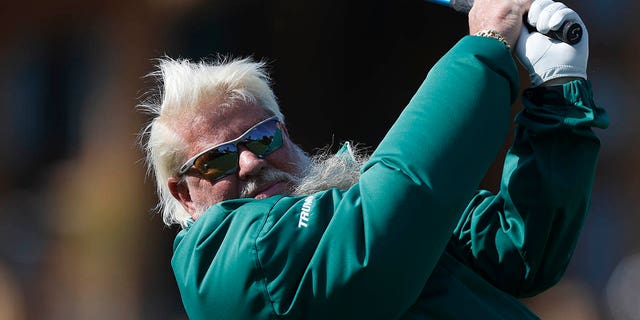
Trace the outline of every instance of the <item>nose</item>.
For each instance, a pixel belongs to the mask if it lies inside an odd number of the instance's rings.
[[[238,171],[238,175],[240,179],[245,179],[249,177],[253,176],[259,173],[266,165],[266,161],[259,157],[242,145],[238,145],[239,158],[238,163],[239,170]]]

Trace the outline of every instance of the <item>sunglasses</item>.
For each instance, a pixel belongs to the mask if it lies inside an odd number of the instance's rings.
[[[282,131],[278,124],[277,116],[273,116],[258,123],[237,138],[209,148],[199,153],[185,162],[180,168],[179,172],[179,176],[183,175],[192,168],[199,172],[203,177],[211,181],[219,180],[227,175],[234,173],[238,170],[238,163],[239,157],[238,144],[241,144],[258,157],[263,158],[267,156],[282,146]]]

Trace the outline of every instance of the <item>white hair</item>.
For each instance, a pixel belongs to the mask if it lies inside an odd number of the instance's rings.
[[[164,223],[168,225],[178,224],[184,228],[191,217],[178,200],[173,197],[168,186],[168,179],[177,175],[180,166],[186,159],[187,143],[177,130],[178,124],[190,118],[195,118],[208,106],[205,101],[217,101],[216,108],[225,108],[237,106],[247,102],[263,107],[267,113],[277,116],[280,121],[284,123],[284,117],[280,111],[276,98],[270,86],[270,79],[266,71],[264,62],[255,62],[251,58],[231,59],[221,57],[213,62],[203,61],[196,63],[183,59],[177,60],[169,58],[159,59],[158,70],[149,75],[156,78],[161,84],[160,91],[139,105],[140,109],[150,114],[152,119],[143,131],[142,137],[149,173],[154,175],[159,202],[157,208],[162,214]]]
[[[334,188],[345,190],[349,188],[358,182],[360,178],[360,170],[364,164],[368,161],[369,156],[364,149],[345,142],[346,153],[331,154],[329,148],[322,150],[316,155],[311,158],[306,170],[292,191],[292,195],[306,195]]]

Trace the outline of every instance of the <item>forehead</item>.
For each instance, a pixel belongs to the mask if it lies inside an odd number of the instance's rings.
[[[222,108],[210,107],[204,106],[203,112],[184,124],[185,131],[183,136],[189,143],[189,156],[194,155],[208,147],[228,141],[237,137],[254,125],[269,116],[265,109],[250,103],[235,106]]]

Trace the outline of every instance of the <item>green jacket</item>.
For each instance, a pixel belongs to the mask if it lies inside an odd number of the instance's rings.
[[[589,127],[607,125],[604,111],[594,106],[588,81],[576,81],[551,89],[531,89],[525,92],[525,110],[518,115],[516,139],[506,158],[501,189],[497,195],[476,188],[504,142],[510,125],[510,106],[518,95],[518,73],[510,52],[497,40],[467,35],[438,62],[362,170],[361,181],[348,190],[329,190],[304,197],[275,196],[265,200],[241,199],[218,203],[176,236],[172,265],[187,314],[192,319],[538,319],[514,297],[533,295],[553,285],[562,276],[573,250],[588,207],[599,142]]]

